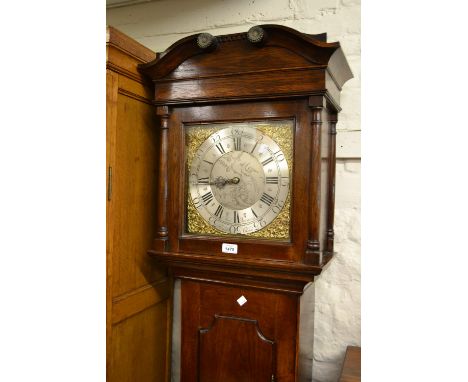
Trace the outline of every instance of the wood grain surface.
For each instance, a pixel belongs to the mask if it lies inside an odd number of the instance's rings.
[[[183,280],[181,285],[182,301],[182,332],[181,381],[187,382],[196,381],[210,382],[221,381],[240,381],[245,382],[272,381],[295,382],[296,364],[297,330],[298,308],[298,296],[260,291],[255,288],[230,287]],[[237,301],[243,295],[248,301],[241,307]]]
[[[136,70],[137,65],[155,57],[154,53],[114,29],[109,27],[107,49],[107,142],[106,146],[107,222],[107,381],[112,382],[142,382],[169,381],[170,374],[171,292],[172,285],[165,268],[152,263],[146,253],[153,243],[156,218],[157,130],[158,122],[151,103],[151,84]]]
[[[346,352],[341,374],[339,382],[361,382],[361,348],[354,346],[348,346]]]

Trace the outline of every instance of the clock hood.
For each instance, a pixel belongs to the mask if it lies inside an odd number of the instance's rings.
[[[335,99],[344,83],[352,77],[352,72],[338,42],[326,42],[326,34],[306,34],[284,26],[267,24],[252,27],[248,32],[216,36],[205,33],[188,36],[176,42],[150,62],[139,66],[139,71],[156,83],[155,104],[220,101],[227,100],[291,95],[304,96],[327,92],[334,100],[335,104],[339,105],[339,99]]]

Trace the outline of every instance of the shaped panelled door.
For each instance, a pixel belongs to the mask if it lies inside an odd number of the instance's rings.
[[[201,381],[218,381],[222,380],[226,382],[250,381],[254,382],[274,380],[274,372],[276,368],[276,349],[275,342],[265,337],[261,331],[257,320],[228,316],[215,315],[212,325],[208,328],[199,330],[199,373]]]
[[[181,286],[182,312],[181,381],[200,382],[263,382],[279,381],[286,382],[295,382],[294,372],[295,368],[295,354],[297,342],[296,323],[298,308],[297,298],[285,293],[239,287],[234,287],[182,280]]]

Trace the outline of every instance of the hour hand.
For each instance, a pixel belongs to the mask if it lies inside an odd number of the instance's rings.
[[[241,180],[237,177],[235,177],[231,179],[226,179],[226,184],[238,184],[240,181]]]
[[[241,180],[237,177],[235,177],[231,179],[224,178],[220,176],[213,180],[215,181],[208,184],[213,185],[214,185],[218,188],[222,188],[227,184],[238,184],[240,181]]]

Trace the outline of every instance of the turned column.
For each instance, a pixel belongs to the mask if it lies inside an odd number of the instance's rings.
[[[337,113],[335,112],[329,114],[329,122],[330,126],[329,135],[329,146],[328,191],[328,205],[327,228],[327,238],[326,251],[331,254],[333,254],[334,246],[334,220],[335,198],[335,190],[336,168],[336,135]]]
[[[323,122],[322,119],[322,113],[324,105],[324,101],[322,96],[311,96],[309,99],[309,106],[311,110],[311,150],[309,193],[309,214],[308,218],[309,232],[306,248],[305,257],[305,263],[312,264],[320,264],[321,260],[320,243],[319,239],[320,235],[320,209],[321,175],[321,131]]]
[[[160,117],[160,144],[158,172],[158,182],[157,186],[158,192],[157,222],[156,236],[154,242],[154,249],[164,251],[168,249],[168,239],[167,216],[168,190],[168,130],[170,111],[168,106],[158,106],[156,111],[158,116]]]

